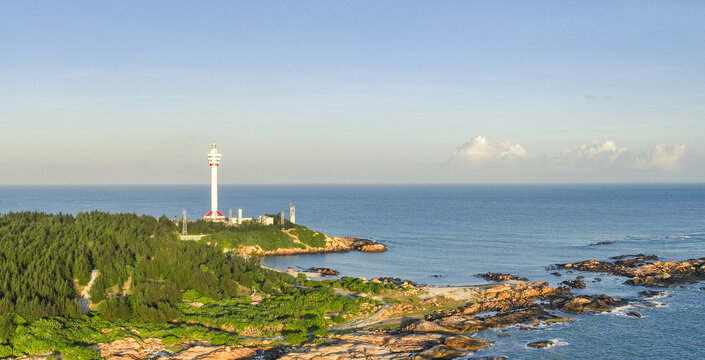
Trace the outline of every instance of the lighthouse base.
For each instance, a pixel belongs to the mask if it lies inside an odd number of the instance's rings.
[[[210,211],[202,218],[206,221],[220,222],[224,222],[225,220],[225,216],[219,211]]]

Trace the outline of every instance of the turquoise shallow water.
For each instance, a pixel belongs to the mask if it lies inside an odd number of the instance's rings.
[[[705,185],[660,184],[656,185],[594,185],[350,186],[222,186],[220,192],[221,210],[243,208],[245,216],[287,210],[290,201],[297,207],[297,222],[332,235],[372,238],[385,243],[390,251],[376,254],[351,253],[267,258],[265,264],[278,268],[320,266],[331,267],[351,276],[395,276],[435,285],[481,283],[473,274],[489,271],[509,272],[554,284],[567,278],[555,278],[546,268],[552,264],[593,258],[602,259],[621,254],[647,253],[674,260],[705,256]],[[668,297],[655,300],[658,306],[650,308],[636,303],[634,309],[645,316],[640,319],[625,317],[626,309],[613,314],[579,317],[576,323],[529,331],[514,328],[506,330],[512,337],[498,339],[493,331],[478,335],[498,342],[493,346],[474,355],[505,355],[519,359],[636,359],[705,358],[705,331],[700,330],[705,314],[705,293],[698,284],[668,290]],[[205,186],[138,186],[78,187],[0,187],[0,213],[15,210],[37,210],[51,212],[74,212],[96,209],[118,212],[125,211],[174,217],[185,207],[191,217],[201,217],[209,206],[209,188]],[[624,279],[602,276],[603,282],[588,282],[587,293],[600,293],[636,299],[639,289],[620,284]],[[525,343],[544,339],[560,339],[559,345],[547,350],[526,349]],[[589,246],[599,241],[615,241],[613,245]],[[589,281],[595,274],[583,274]]]

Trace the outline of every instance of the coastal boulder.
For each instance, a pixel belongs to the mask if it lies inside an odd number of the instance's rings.
[[[520,281],[527,281],[527,278],[510,274],[502,273],[496,273],[489,272],[482,274],[477,274],[476,276],[484,279],[490,281],[495,281],[495,282],[515,280]]]
[[[385,246],[372,240],[366,239],[352,239],[351,247],[355,250],[363,252],[382,252],[387,250]]]
[[[567,280],[560,283],[563,284],[571,288],[576,289],[583,289],[587,286],[586,285],[584,281],[580,279],[575,279],[577,280]]]
[[[383,252],[387,250],[385,246],[382,244],[376,243],[378,244],[373,244],[361,246],[359,251],[364,252]]]
[[[564,317],[552,317],[550,318],[546,319],[543,321],[549,324],[554,323],[574,322],[575,321],[577,321],[574,318]]]
[[[648,290],[643,290],[638,293],[639,296],[642,297],[649,298],[666,294],[666,293],[662,291]]]
[[[555,299],[550,303],[551,308],[567,313],[574,314],[587,314],[605,312],[611,312],[615,307],[623,305],[627,302],[622,299],[614,299],[605,295],[581,295],[581,296],[573,298],[569,296]]]
[[[527,344],[528,347],[535,348],[545,348],[553,346],[555,342],[552,340],[540,340],[542,341],[538,341],[532,342]]]
[[[453,359],[465,355],[466,353],[462,351],[457,350],[445,345],[437,345],[419,353],[412,359],[416,360],[439,359]]]
[[[445,339],[444,342],[445,345],[455,349],[461,350],[472,351],[477,351],[489,347],[493,342],[491,341],[479,339],[467,336],[461,336],[452,336]]]
[[[339,271],[329,268],[312,267],[307,269],[306,268],[305,272],[316,272],[322,275],[327,276],[332,276],[339,275]]]
[[[429,321],[422,320],[415,323],[411,324],[404,328],[404,331],[416,333],[442,333],[453,334],[460,333],[460,330],[445,326],[434,323]]]
[[[149,338],[140,341],[133,338],[126,338],[107,343],[102,343],[98,344],[101,357],[112,359],[145,359],[154,357],[164,350],[161,339]]]

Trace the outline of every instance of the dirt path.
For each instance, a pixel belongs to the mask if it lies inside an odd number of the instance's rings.
[[[122,295],[125,296],[130,295],[131,293],[130,289],[132,280],[132,276],[128,276],[128,278],[124,284],[123,283]]]
[[[390,308],[394,304],[386,303],[385,306],[369,317],[355,321],[349,324],[326,330],[328,331],[332,331],[347,330],[357,328],[367,327],[381,322],[376,320],[381,316],[381,314],[385,311]],[[381,321],[391,320],[389,319],[385,319]],[[401,321],[401,318],[398,320]]]
[[[90,300],[90,290],[94,282],[100,273],[99,270],[94,269],[91,273],[91,277],[88,283],[84,289],[80,292],[80,296],[78,300],[78,303],[81,309],[84,314],[88,314],[90,311],[90,307],[92,304]]]

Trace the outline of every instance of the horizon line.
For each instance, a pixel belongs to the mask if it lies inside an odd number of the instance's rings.
[[[705,181],[675,181],[673,182],[482,182],[475,183],[459,182],[437,183],[264,183],[237,183],[219,184],[219,186],[449,186],[466,185],[470,186],[477,185],[481,186],[494,185],[658,185],[699,184],[705,185]],[[207,187],[211,184],[203,183],[137,183],[121,184],[117,183],[95,184],[84,184],[79,183],[75,184],[0,184],[0,187],[50,187],[97,186],[202,186]]]

